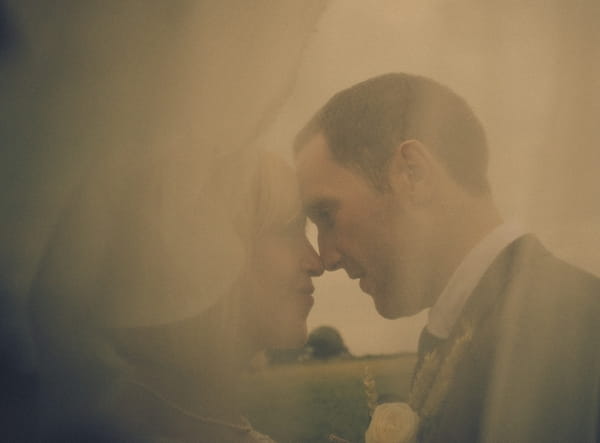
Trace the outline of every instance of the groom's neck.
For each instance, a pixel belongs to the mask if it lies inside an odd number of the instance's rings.
[[[455,271],[472,249],[478,244],[503,221],[490,195],[482,196],[475,196],[467,195],[455,200],[453,205],[445,207],[442,214],[438,219],[439,235],[433,246],[438,248],[437,256],[439,261],[432,266],[432,270],[435,274],[431,280],[432,285],[429,291],[429,306],[434,305]]]

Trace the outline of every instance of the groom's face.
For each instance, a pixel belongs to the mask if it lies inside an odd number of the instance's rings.
[[[319,253],[326,269],[332,271],[342,267],[351,279],[358,279],[362,291],[372,296],[377,310],[383,317],[392,318],[414,314],[422,309],[420,285],[422,273],[419,265],[421,260],[410,260],[421,255],[418,227],[397,192],[378,190],[361,174],[337,162],[332,156],[324,136],[320,134],[312,138],[296,155],[296,166],[302,201],[307,214],[318,228]]]

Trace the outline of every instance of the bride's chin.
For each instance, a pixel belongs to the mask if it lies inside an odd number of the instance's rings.
[[[306,321],[299,321],[296,325],[288,324],[288,327],[286,331],[279,331],[281,332],[276,339],[276,343],[274,343],[274,347],[285,349],[291,349],[302,348],[305,344],[307,340],[307,328]]]

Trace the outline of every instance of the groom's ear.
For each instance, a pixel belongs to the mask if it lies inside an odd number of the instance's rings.
[[[401,143],[395,147],[390,162],[390,166],[388,172],[390,185],[393,192],[406,198],[410,202],[415,205],[422,205],[427,203],[431,200],[434,188],[437,182],[435,171],[436,162],[426,145],[417,140],[408,140]]]

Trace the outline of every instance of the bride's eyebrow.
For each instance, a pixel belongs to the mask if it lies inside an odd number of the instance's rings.
[[[289,232],[290,230],[295,232],[297,230],[305,231],[307,226],[307,222],[308,218],[304,212],[300,211],[294,216],[289,219],[281,228],[284,230]]]

